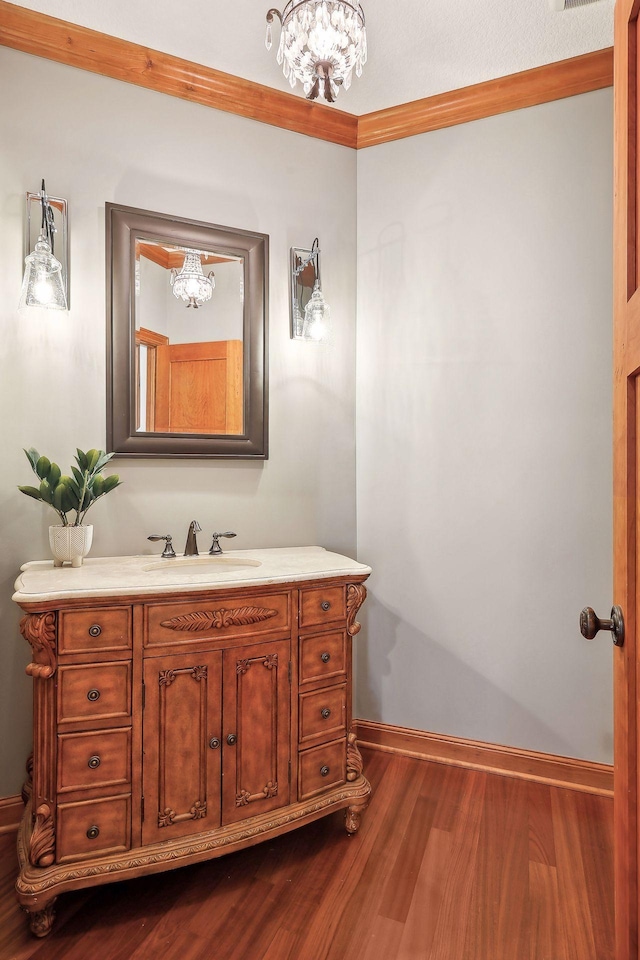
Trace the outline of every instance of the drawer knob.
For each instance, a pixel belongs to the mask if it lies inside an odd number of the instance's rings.
[[[326,612],[330,609],[331,605],[330,601],[324,600],[326,601],[322,601],[321,606],[322,610]]]
[[[90,758],[88,762],[88,767],[91,769],[96,769],[100,766],[101,762],[101,758],[96,755]]]
[[[97,825],[93,825],[87,830],[86,834],[87,838],[91,840],[97,839],[100,833],[99,827]]]
[[[88,691],[87,695],[87,699],[92,702],[97,701],[100,697],[100,691],[94,688],[93,688]]]
[[[220,746],[220,740],[216,737],[212,737],[209,742],[209,748],[212,749],[218,749]]]
[[[92,637],[96,637],[100,636],[102,632],[102,627],[98,624],[94,624],[89,627],[88,633]]]
[[[324,765],[320,768],[320,773],[322,777],[324,777],[328,776],[330,772],[330,768],[328,766]]]
[[[321,715],[323,719],[327,719],[329,718],[331,714],[331,710],[326,707],[321,710]]]
[[[325,652],[321,654],[321,659],[323,663],[328,663],[331,657],[331,655],[327,652]]]
[[[237,741],[237,735],[233,734],[229,734],[226,739],[227,739],[227,744],[230,745],[235,745]]]

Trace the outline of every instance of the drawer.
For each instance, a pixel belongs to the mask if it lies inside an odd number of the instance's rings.
[[[301,684],[314,682],[321,680],[332,681],[346,676],[346,640],[347,636],[345,631],[334,632],[300,638],[299,679]]]
[[[130,794],[111,798],[58,805],[56,836],[57,862],[62,862],[124,851],[130,848]]]
[[[130,661],[123,662],[87,665],[64,665],[59,668],[58,719],[60,723],[82,720],[99,720],[130,717],[131,689],[131,668]]]
[[[327,741],[334,740],[338,737],[346,735],[346,718],[347,700],[346,683],[337,686],[324,688],[312,693],[304,693],[299,696],[300,722],[300,743],[305,744],[311,741]]]
[[[204,601],[184,601],[167,604],[149,604],[145,611],[145,648],[161,648],[171,644],[193,643],[211,639],[236,638],[266,634],[280,634],[290,632],[290,598],[287,592],[267,595],[211,598]]]
[[[61,611],[59,615],[59,654],[84,654],[99,651],[121,651],[125,653],[131,649],[131,607],[106,607],[77,611]]]
[[[335,787],[346,780],[346,739],[308,749],[299,754],[299,780],[300,800],[306,799],[331,787]]]
[[[63,792],[91,787],[103,787],[130,783],[131,742],[131,728],[119,729],[61,735],[58,739],[58,791]]]
[[[346,619],[346,592],[344,586],[333,586],[304,589],[300,591],[300,629],[308,627]]]

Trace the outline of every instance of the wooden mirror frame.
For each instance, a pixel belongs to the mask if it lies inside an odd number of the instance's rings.
[[[267,372],[268,290],[268,235],[181,218],[111,203],[106,203],[107,335],[107,449],[123,457],[268,459],[268,379]],[[244,260],[243,383],[243,434],[217,435],[136,432],[135,361],[135,247],[138,239],[227,253]]]

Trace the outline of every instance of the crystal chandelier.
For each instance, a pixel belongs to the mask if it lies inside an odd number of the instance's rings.
[[[274,7],[266,14],[267,24],[266,47],[272,49],[272,23],[275,15],[281,22],[281,32],[277,60],[293,88],[298,80],[302,83],[307,99],[314,100],[321,94],[327,102],[335,102],[340,84],[346,90],[350,88],[354,67],[357,78],[361,76],[363,66],[367,59],[367,48],[364,12],[360,3],[347,0],[288,0],[282,13]]]
[[[171,270],[171,283],[174,295],[185,302],[187,306],[197,308],[210,299],[215,285],[215,280],[213,271],[205,275],[202,268],[200,253],[194,250],[186,249],[184,262],[181,271]]]

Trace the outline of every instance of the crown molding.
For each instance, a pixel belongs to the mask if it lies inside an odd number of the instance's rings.
[[[613,49],[609,48],[515,74],[367,114],[360,117],[189,61],[55,18],[0,0],[0,44],[23,52],[151,89],[158,92],[351,148],[363,148],[610,86],[613,81]]]
[[[147,88],[162,93],[355,149],[357,138],[357,117],[214,69],[46,15],[0,0],[0,44],[27,53]]]
[[[492,80],[360,116],[358,120],[358,148],[363,148],[559,99],[611,86],[613,82],[613,47]]]

